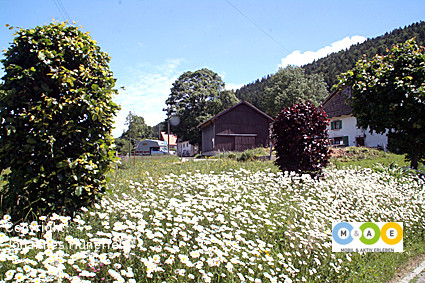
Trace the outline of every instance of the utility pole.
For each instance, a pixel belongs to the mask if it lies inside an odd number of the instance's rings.
[[[131,120],[128,122],[128,127],[129,127],[128,131],[129,141],[129,160],[130,162],[131,154],[131,135],[130,130],[129,132]],[[129,115],[130,119],[131,119],[131,111],[129,111]]]
[[[159,123],[158,126],[158,140],[162,139],[161,138],[161,123]]]
[[[168,120],[167,118],[168,130],[168,136],[167,140],[168,138],[167,144],[168,150],[168,154],[170,154],[170,117],[169,106],[167,106],[167,112]]]

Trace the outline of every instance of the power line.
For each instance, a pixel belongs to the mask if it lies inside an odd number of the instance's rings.
[[[66,18],[63,13],[62,10],[61,11],[59,4],[55,1],[57,0],[53,0],[53,1],[55,4],[61,15],[64,20],[67,20],[64,18]]]
[[[268,37],[280,47],[289,53],[292,52],[288,50],[288,49],[275,39],[268,33],[257,24],[250,18],[244,13],[229,1],[227,0],[225,0],[227,3],[241,15],[246,19],[258,29]]]
[[[63,4],[61,0],[53,0],[53,1],[55,4],[57,8],[62,16],[64,20],[64,21],[69,20],[71,20],[71,18]]]
[[[67,11],[62,2],[62,0],[57,0],[62,8],[62,9],[67,17],[67,19],[71,21],[71,18]]]

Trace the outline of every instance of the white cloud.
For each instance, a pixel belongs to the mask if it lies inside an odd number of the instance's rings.
[[[235,90],[235,91],[243,86],[245,84],[238,84],[230,83],[226,83],[225,85],[225,89],[228,90]]]
[[[281,59],[281,64],[278,66],[283,68],[289,65],[293,65],[300,66],[313,62],[315,60],[325,57],[331,53],[340,51],[345,49],[355,44],[365,42],[366,38],[362,36],[352,36],[351,38],[347,37],[339,41],[333,43],[329,46],[324,47],[316,51],[307,51],[302,53],[298,50],[293,52],[286,57]]]
[[[162,110],[165,106],[165,101],[169,95],[172,84],[181,74],[176,70],[180,64],[180,60],[169,60],[163,64],[155,66],[149,65],[142,66],[140,70],[133,70],[131,78],[127,79],[127,83],[125,83],[125,90],[120,90],[120,94],[113,100],[121,106],[121,110],[115,118],[115,128],[113,131],[113,137],[119,137],[127,127],[124,123],[126,118],[130,111],[136,115],[141,116],[145,119],[146,124],[153,126],[164,120],[166,116]]]
[[[243,86],[244,84],[227,83],[225,83],[225,90],[235,90],[235,91]],[[225,82],[226,72],[221,72],[223,73],[219,73],[220,78]]]

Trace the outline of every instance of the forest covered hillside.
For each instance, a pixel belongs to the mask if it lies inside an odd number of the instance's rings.
[[[418,45],[425,45],[425,22],[419,22],[406,27],[393,30],[393,31],[372,39],[369,39],[362,43],[351,46],[348,50],[341,51],[337,53],[333,53],[312,63],[302,66],[307,75],[314,74],[322,74],[330,90],[333,85],[337,83],[337,76],[353,68],[356,62],[364,55],[369,59],[373,58],[376,55],[386,55],[387,49],[391,49],[394,44],[402,43],[409,39],[415,37]]]
[[[395,44],[404,42],[409,39],[416,37],[416,42],[420,45],[425,45],[425,22],[421,21],[402,28],[396,29],[381,36],[367,40],[360,44],[353,45],[348,49],[332,54],[306,65],[302,66],[307,76],[318,74],[322,75],[327,85],[329,92],[337,81],[337,76],[353,68],[356,62],[364,55],[371,58],[378,54],[383,55]],[[236,91],[236,96],[240,99],[246,100],[261,109],[262,107],[261,103],[264,99],[264,94],[266,87],[270,88],[272,83],[273,73],[246,85]]]

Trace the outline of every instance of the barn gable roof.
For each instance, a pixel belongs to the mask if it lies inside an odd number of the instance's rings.
[[[234,105],[219,113],[213,117],[204,122],[199,125],[198,124],[198,128],[202,128],[208,125],[216,120],[223,115],[227,113],[240,106],[241,105],[245,105],[251,108],[257,112],[261,115],[268,119],[268,120],[273,121],[274,119],[256,107],[246,101],[243,100],[238,103]]]
[[[177,145],[177,136],[173,134],[170,134],[169,139],[170,145],[173,146]],[[161,132],[161,140],[163,141],[167,141],[168,143],[168,134],[165,132]]]
[[[337,89],[332,92],[325,100],[321,105],[325,111],[329,118],[342,116],[343,115],[348,115],[352,113],[352,109],[348,103],[347,105],[347,100],[351,95],[351,87],[344,87],[341,89]]]

